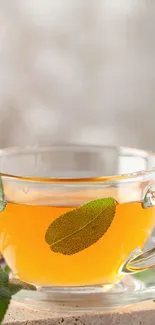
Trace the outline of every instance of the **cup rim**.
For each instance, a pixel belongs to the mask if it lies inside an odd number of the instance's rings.
[[[105,148],[115,148],[119,153],[123,152],[127,154],[127,155],[133,153],[133,156],[138,156],[143,158],[152,157],[155,159],[155,153],[152,151],[143,150],[130,147],[106,145],[100,145],[78,144],[56,144],[49,146],[45,146],[39,145],[19,147],[8,147],[0,149],[0,158],[4,156],[10,156],[8,155],[27,153],[41,151],[41,152],[46,151],[50,151],[58,149],[63,151],[67,150],[78,149],[83,150],[89,149],[98,150],[102,150]],[[105,183],[129,180],[133,181],[136,180],[140,180],[144,178],[145,175],[146,179],[150,174],[155,173],[155,167],[144,170],[140,170],[135,172],[131,172],[123,174],[119,174],[107,176],[95,177],[91,178],[91,177],[87,178],[81,177],[83,178],[51,177],[41,177],[37,176],[33,177],[25,176],[20,176],[15,174],[9,173],[4,173],[0,171],[0,176],[3,178],[8,178],[26,181],[41,182],[62,183],[60,184],[67,183],[79,183],[83,182],[85,183],[89,182],[96,183]]]

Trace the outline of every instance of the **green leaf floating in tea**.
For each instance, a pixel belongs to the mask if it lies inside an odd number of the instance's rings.
[[[0,212],[1,212],[5,209],[6,205],[6,201],[5,203],[4,199],[3,184],[2,183],[1,176],[0,179]]]
[[[95,243],[103,236],[110,226],[113,220],[115,214],[117,202],[112,198],[102,198],[90,202],[78,208],[66,213],[58,218],[52,222],[47,231],[45,237],[47,244],[49,244],[52,251],[66,255],[71,255],[79,252],[87,248]]]

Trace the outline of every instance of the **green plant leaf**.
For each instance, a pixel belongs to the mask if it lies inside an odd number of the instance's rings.
[[[3,320],[9,306],[12,296],[21,290],[24,289],[37,290],[35,289],[37,288],[32,285],[30,285],[17,279],[13,279],[9,280],[9,277],[7,273],[0,269],[0,324],[1,324]]]
[[[47,231],[45,235],[45,240],[50,247],[52,251],[63,254],[67,255],[71,255],[79,252],[87,248],[95,243],[103,236],[110,226],[113,220],[115,214],[116,208],[117,203],[115,199],[111,198],[102,198],[90,202],[61,216],[52,222]]]
[[[1,177],[0,178],[0,212],[1,212],[5,209],[6,205],[6,202],[4,200],[4,196],[3,185]]]
[[[9,288],[11,291],[11,292],[15,294],[17,292],[22,289],[27,290],[31,290],[35,291],[36,289],[36,287],[34,285],[27,283],[15,278],[11,279],[9,281]]]
[[[136,274],[133,276],[137,279],[143,282],[144,282],[145,285],[154,283],[154,268],[150,268],[152,269],[145,270],[141,272],[136,273]]]
[[[10,292],[8,288],[0,288],[0,324],[1,324],[3,320],[9,306],[11,298]]]
[[[6,265],[3,270],[5,273],[10,274],[11,271],[8,265]]]
[[[0,269],[0,325],[1,323],[2,322],[9,305],[11,298],[10,289],[9,291],[8,285],[8,281],[9,279],[7,274]]]
[[[0,288],[3,287],[8,287],[8,284],[9,278],[8,274],[3,271],[0,269]]]

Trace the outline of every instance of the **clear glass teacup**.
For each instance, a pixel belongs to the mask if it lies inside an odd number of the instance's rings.
[[[106,290],[123,279],[126,274],[131,274],[151,267],[155,264],[154,249],[143,254],[143,248],[151,233],[155,223],[155,167],[155,154],[128,148],[85,146],[52,146],[54,147],[9,148],[0,151],[1,192],[0,235],[0,250],[14,275],[24,281],[33,284],[40,290],[47,292],[57,289],[63,292],[81,292],[87,288],[93,288],[93,292],[97,291],[99,287]]]

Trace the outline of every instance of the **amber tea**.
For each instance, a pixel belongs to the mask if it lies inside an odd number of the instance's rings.
[[[119,272],[121,266],[133,250],[138,247],[142,249],[153,227],[155,220],[155,208],[144,209],[141,202],[135,202],[119,204],[112,198],[108,199],[98,199],[81,207],[83,208],[59,206],[40,206],[8,203],[5,209],[0,215],[0,250],[14,273],[22,280],[39,285],[53,286],[79,286],[112,283],[122,276]],[[92,212],[94,201],[96,204]]]

